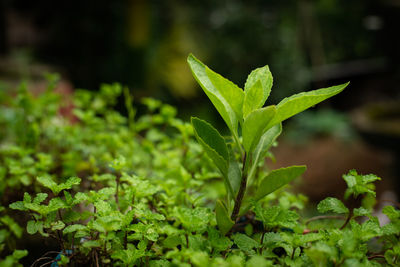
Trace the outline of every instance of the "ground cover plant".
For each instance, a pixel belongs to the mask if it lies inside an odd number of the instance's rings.
[[[352,170],[342,176],[349,188],[344,193],[344,199],[357,200],[359,207],[347,207],[341,200],[327,196],[317,207],[318,214],[310,215],[306,196],[291,192],[287,184],[304,173],[306,166],[294,166],[273,170],[267,168],[265,158],[274,156],[270,152],[282,130],[282,121],[343,91],[347,84],[301,93],[284,99],[279,104],[263,107],[272,87],[272,76],[267,66],[255,70],[249,75],[243,90],[207,67],[191,54],[187,59],[194,76],[226,123],[231,135],[223,136],[207,121],[194,117],[188,123],[177,118],[175,108],[153,99],[142,99],[141,105],[133,105],[133,97],[128,89],[117,84],[103,85],[98,93],[78,89],[69,104],[53,91],[57,79],[57,75],[48,75],[49,85],[45,92],[35,97],[30,94],[25,85],[21,85],[16,96],[5,94],[1,95],[0,131],[0,240],[1,266],[16,266],[20,264],[39,266],[283,266],[398,266],[400,251],[400,213],[397,204],[384,207],[383,212],[391,222],[381,226],[374,211],[376,200],[374,183],[381,179],[373,174],[362,175]],[[114,110],[115,104],[124,100],[127,117]],[[71,107],[69,112],[61,114],[64,105]]]

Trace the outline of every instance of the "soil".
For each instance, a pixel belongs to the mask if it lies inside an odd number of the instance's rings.
[[[342,198],[347,185],[341,177],[351,169],[356,169],[359,174],[367,174],[372,173],[377,175],[383,179],[376,183],[378,195],[388,190],[393,190],[394,184],[394,156],[388,152],[372,147],[360,140],[349,142],[340,141],[332,137],[325,137],[311,141],[305,145],[298,145],[292,144],[286,141],[280,141],[278,147],[271,149],[277,159],[276,163],[268,161],[268,166],[273,169],[293,165],[299,165],[303,164],[307,165],[307,170],[298,184],[295,183],[298,190],[308,196],[311,201],[317,202],[329,196]]]

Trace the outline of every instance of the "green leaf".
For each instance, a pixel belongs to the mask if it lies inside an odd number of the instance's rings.
[[[328,197],[320,202],[317,207],[318,211],[322,213],[332,212],[341,214],[344,213],[348,213],[349,211],[348,209],[339,199],[331,197]]]
[[[32,235],[38,232],[43,232],[43,223],[42,221],[38,221],[30,220],[27,224],[27,228],[26,228],[28,233]]]
[[[213,161],[224,176],[226,177],[228,169],[229,153],[224,139],[214,127],[210,124],[203,120],[193,117],[192,116],[191,120],[194,130],[195,135],[198,141],[205,149],[207,154]]]
[[[238,233],[234,235],[234,243],[242,250],[247,251],[247,252],[252,250],[253,248],[257,248],[261,246],[260,243],[251,238],[246,235],[239,233]]]
[[[349,83],[339,85],[330,87],[311,91],[299,93],[283,99],[276,107],[277,109],[277,113],[273,120],[270,123],[271,126],[283,121],[327,99],[339,93],[345,89]]]
[[[252,154],[253,160],[254,163],[252,168],[256,168],[257,165],[260,160],[264,160],[264,157],[268,150],[270,148],[282,131],[282,124],[277,124],[268,130],[261,136],[260,140],[254,150]]]
[[[47,198],[48,194],[46,193],[38,193],[35,198],[34,197],[33,203],[39,204],[45,200]]]
[[[220,233],[214,227],[210,227],[208,230],[208,240],[213,249],[218,252],[227,250],[227,249],[231,247],[233,243],[230,238],[226,237],[222,235],[221,237]]]
[[[354,217],[366,216],[369,217],[371,216],[371,211],[363,207],[359,207],[361,208],[357,208],[353,209],[353,213]]]
[[[342,176],[346,183],[348,188],[347,189],[345,193],[345,198],[347,199],[352,194],[355,198],[359,195],[364,193],[369,194],[375,197],[376,194],[374,190],[375,188],[373,182],[380,180],[381,180],[381,178],[377,176],[372,174],[364,175],[358,174],[356,170],[350,170],[347,175],[346,173]]]
[[[100,247],[101,245],[101,244],[99,240],[88,240],[90,241],[86,241],[82,243],[82,246],[86,248]]]
[[[26,192],[24,193],[23,202],[28,203],[29,203],[33,200],[32,199],[29,193]]]
[[[76,224],[75,224],[67,226],[63,231],[63,234],[67,234],[79,231],[83,231],[87,229],[88,228],[84,225]]]
[[[187,57],[187,61],[196,80],[200,85],[215,107],[226,123],[228,127],[231,131],[233,135],[237,136],[238,118],[235,112],[227,101],[223,96],[220,91],[216,88],[208,76],[206,70],[206,66],[200,61],[191,54]]]
[[[244,121],[243,126],[242,132],[243,138],[243,144],[245,151],[249,153],[254,147],[258,144],[261,137],[265,132],[266,128],[275,115],[276,111],[275,106],[267,106],[269,107],[258,109],[253,111],[248,115]]]
[[[52,222],[51,225],[51,229],[54,231],[58,230],[62,230],[65,226],[65,224],[61,221],[55,221],[57,222]]]
[[[291,210],[285,209],[280,206],[274,206],[266,208],[263,208],[260,203],[257,203],[254,210],[256,215],[256,219],[261,220],[265,227],[273,228],[276,227],[282,227],[293,228],[297,225],[297,221],[299,217],[297,213]]]
[[[21,238],[22,234],[23,234],[23,230],[12,218],[7,215],[4,215],[0,217],[0,222],[5,225],[7,225],[10,230],[16,237]],[[0,243],[2,243],[1,241],[1,237],[0,239]]]
[[[394,207],[389,205],[390,206],[385,206],[382,211],[389,219],[393,221],[394,220],[400,219],[400,211],[395,209]]]
[[[213,214],[209,209],[201,207],[197,207],[193,209],[192,208],[180,207],[175,207],[174,212],[174,214],[179,221],[181,222],[183,227],[190,232],[196,232],[201,233],[205,231],[210,220],[213,215]]]
[[[12,203],[8,206],[12,209],[24,211],[28,209],[25,206],[23,201],[18,201],[13,203]]]
[[[58,194],[57,190],[57,183],[53,181],[51,177],[47,176],[40,176],[42,177],[37,177],[37,181],[45,187],[50,189],[54,194]],[[56,191],[57,193],[55,193]]]
[[[67,189],[71,189],[73,185],[77,185],[80,184],[81,179],[77,177],[69,177],[65,183],[58,184],[52,180],[52,178],[48,176],[41,176],[43,177],[38,177],[37,180],[40,183],[44,186],[48,188],[56,195],[63,190]]]
[[[242,119],[242,110],[244,98],[244,93],[242,89],[237,86],[237,85],[206,67],[206,73],[209,78],[214,86],[221,94],[234,111],[238,119]]]
[[[249,90],[245,91],[245,94],[243,106],[243,118],[245,118],[254,110],[259,108],[263,106],[263,89],[260,81],[257,81]]]
[[[216,207],[215,208],[216,212],[216,216],[217,224],[222,235],[224,235],[233,227],[234,223],[230,218],[230,217],[227,210],[221,201],[222,200],[218,200],[216,203]]]
[[[264,67],[253,70],[248,77],[245,86],[245,98],[243,106],[243,112],[245,117],[252,111],[263,106],[265,102],[270,94],[273,82],[273,78],[268,66],[264,66]]]
[[[303,174],[306,170],[306,166],[289,166],[291,167],[282,168],[275,170],[271,171],[262,181],[257,190],[255,196],[255,200],[257,201],[269,194],[280,188],[290,182],[297,177]]]

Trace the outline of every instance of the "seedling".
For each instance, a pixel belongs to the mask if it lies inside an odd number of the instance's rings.
[[[293,166],[272,171],[267,176],[260,179],[257,172],[257,166],[264,161],[265,155],[282,130],[282,122],[287,119],[343,91],[349,83],[297,94],[282,100],[279,104],[263,107],[270,94],[273,82],[273,78],[268,66],[261,67],[252,71],[248,77],[243,90],[232,82],[213,71],[192,55],[189,55],[188,60],[189,65],[196,80],[213,104],[227,125],[231,134],[230,138],[235,141],[235,147],[228,145],[226,139],[210,124],[203,120],[193,117],[192,122],[197,140],[204,148],[208,155],[212,159],[224,178],[227,195],[226,200],[219,200],[216,205],[216,213],[218,225],[222,233],[227,233],[239,217],[247,212],[252,202],[256,202],[283,186],[302,174],[306,170],[306,166]],[[248,190],[249,185],[254,185],[254,190]],[[235,154],[238,150],[239,157]],[[238,132],[242,133],[241,138]]]

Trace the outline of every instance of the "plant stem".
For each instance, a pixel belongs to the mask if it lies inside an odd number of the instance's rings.
[[[239,190],[235,200],[235,202],[231,217],[231,218],[235,223],[238,216],[246,188],[247,184],[247,175],[245,169],[246,171],[247,160],[246,153],[244,153],[243,163],[242,172],[241,182]]]
[[[348,217],[347,217],[345,222],[340,228],[340,230],[343,230],[349,222],[353,214],[353,211],[351,210],[348,215]]]
[[[237,135],[238,134],[233,134],[234,139],[240,151],[241,156],[245,158],[246,155],[244,154],[246,154],[242,147],[242,146]]]
[[[373,256],[369,256],[368,259],[369,260],[371,260],[377,258],[383,258],[384,259],[385,258],[384,255],[371,255]]]
[[[306,225],[311,222],[316,220],[329,219],[339,219],[344,220],[347,218],[343,216],[329,215],[322,215],[320,216],[316,216],[309,219],[305,222]]]
[[[117,174],[116,181],[116,188],[115,199],[118,211],[119,209],[120,211],[119,204],[119,188],[120,180],[120,176],[121,175]]]

